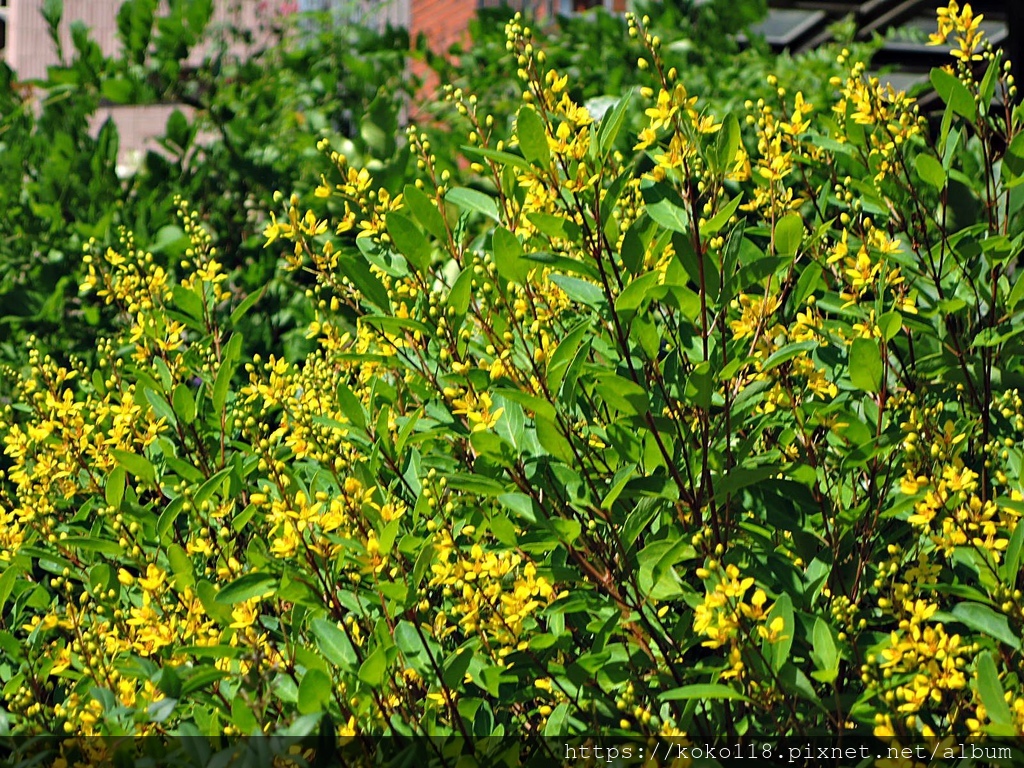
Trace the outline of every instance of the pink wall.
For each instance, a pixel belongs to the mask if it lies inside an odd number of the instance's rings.
[[[58,62],[41,13],[43,0],[9,0],[7,34],[7,46],[2,56],[22,80],[43,78],[47,67]],[[101,48],[106,55],[113,55],[120,49],[117,37],[116,14],[123,0],[65,0],[61,32],[66,56],[72,51],[70,28],[73,21],[82,21],[90,27],[90,36]],[[270,3],[265,0],[221,0],[217,5],[211,27],[232,21],[241,26],[255,30],[259,28],[261,20],[266,21],[276,12],[279,3]],[[202,59],[203,50],[195,50],[190,58],[196,63]],[[235,52],[244,56],[245,48],[235,46]]]
[[[22,80],[45,78],[47,67],[59,63],[41,11],[43,0],[8,0],[7,17],[7,44],[2,56]],[[146,150],[159,148],[154,138],[164,134],[167,118],[178,108],[191,118],[193,110],[182,105],[160,104],[156,105],[114,105],[100,108],[91,121],[91,128],[95,134],[109,117],[117,124],[120,137],[119,163],[131,168]],[[63,17],[60,28],[66,58],[73,53],[70,28],[73,21],[82,21],[90,27],[90,38],[98,44],[106,55],[118,54],[120,44],[117,37],[116,14],[123,0],[65,0]],[[278,10],[279,3],[269,3],[264,0],[220,0],[211,23],[212,30],[229,22],[255,30]],[[190,56],[191,63],[198,64],[204,55],[203,49],[195,49]],[[246,48],[236,45],[232,50],[236,55],[245,56]],[[254,46],[266,43],[266,36],[257,34]]]

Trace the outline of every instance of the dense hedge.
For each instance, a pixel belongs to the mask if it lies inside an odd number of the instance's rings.
[[[1024,554],[1020,319],[1024,141],[1014,85],[968,7],[940,8],[936,42],[955,41],[951,66],[930,74],[947,107],[932,129],[911,98],[882,84],[844,52],[829,101],[813,103],[772,76],[773,96],[713,115],[665,61],[645,19],[629,18],[644,84],[593,120],[517,16],[505,29],[523,89],[513,132],[487,116],[469,92],[449,90],[453,109],[472,124],[464,152],[480,178],[459,186],[427,135],[412,127],[405,136],[420,177],[392,192],[324,140],[319,146],[330,166],[308,205],[296,194],[265,228],[266,245],[307,281],[312,351],[301,360],[244,354],[243,321],[259,311],[259,292],[240,304],[228,290],[222,257],[196,213],[180,202],[188,250],[172,264],[124,240],[88,253],[83,290],[116,327],[90,366],[33,352],[4,413],[0,583],[4,692],[11,731],[29,734],[308,734],[373,754],[379,737],[408,738],[438,764],[466,751],[483,764],[558,758],[544,737],[675,738],[692,745],[767,742],[784,749],[871,734],[883,746],[926,746],[931,754],[969,740],[1018,738],[1024,733],[1019,572]]]

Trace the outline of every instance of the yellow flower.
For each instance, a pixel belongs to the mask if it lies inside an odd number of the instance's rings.
[[[639,142],[632,148],[635,150],[642,150],[651,146],[657,139],[657,135],[655,131],[648,127],[644,127],[638,135]]]
[[[232,617],[234,621],[229,627],[236,629],[244,629],[252,626],[255,622],[258,615],[255,609],[255,600],[249,600],[234,607],[232,611]]]
[[[266,239],[264,247],[268,247],[280,237],[282,233],[282,225],[278,223],[275,214],[271,211],[271,223],[264,228],[263,234]]]
[[[663,89],[659,93],[656,106],[645,110],[645,114],[650,118],[649,129],[655,131],[668,124],[677,110],[677,106],[673,102],[672,95],[667,91]]]
[[[466,416],[473,432],[483,431],[494,428],[504,409],[500,408],[492,412],[493,403],[489,394],[485,392],[476,397],[472,392],[467,392],[463,397],[453,400],[456,407],[453,413]]]
[[[154,564],[150,563],[147,567],[146,576],[139,579],[139,584],[146,592],[154,593],[158,591],[164,583],[166,578],[166,572]]]

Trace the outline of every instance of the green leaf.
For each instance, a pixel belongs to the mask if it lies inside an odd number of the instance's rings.
[[[712,403],[714,386],[713,372],[709,361],[704,361],[695,366],[687,378],[684,393],[686,400],[703,409],[709,409]]]
[[[1001,70],[1002,59],[1001,52],[997,51],[996,52],[990,63],[982,80],[979,91],[979,102],[987,110],[994,96],[997,79]]]
[[[601,288],[595,284],[581,279],[559,274],[550,274],[549,279],[563,290],[570,299],[579,303],[596,308],[600,308],[605,305],[605,297]]]
[[[610,373],[600,375],[595,386],[595,390],[606,404],[623,413],[634,415],[641,415],[647,413],[650,407],[647,392],[638,384],[630,380],[615,374]]]
[[[984,651],[977,656],[977,689],[990,720],[996,725],[1007,726],[1012,724],[1013,720],[1011,711],[1004,697],[1004,689],[999,677],[997,667],[990,651]]]
[[[229,319],[229,323],[233,328],[263,296],[266,292],[268,286],[264,286],[264,288],[258,291],[254,291],[247,296],[232,312]]]
[[[881,357],[878,342],[872,339],[856,338],[851,346],[849,357],[849,367],[851,383],[859,390],[874,393],[880,391],[883,370]]]
[[[227,673],[218,669],[210,667],[199,666],[194,668],[195,671],[185,680],[181,688],[181,695],[186,696],[190,693],[206,688],[212,683],[219,681],[225,678]]]
[[[792,306],[802,306],[810,295],[814,293],[817,289],[822,279],[822,270],[815,265],[808,265],[803,270],[798,281],[792,297]]]
[[[1007,307],[1014,310],[1020,302],[1024,299],[1024,271],[1017,275],[1013,286],[1007,299]]]
[[[0,611],[3,610],[12,592],[16,582],[24,576],[25,568],[23,564],[16,561],[7,565],[0,577]]]
[[[339,273],[351,279],[357,289],[363,294],[364,298],[384,312],[390,312],[390,301],[387,290],[378,277],[371,272],[363,256],[343,256],[339,258],[338,267]]]
[[[648,498],[640,501],[635,508],[628,516],[623,526],[621,535],[624,546],[631,547],[641,534],[662,510],[655,499]]]
[[[334,665],[344,668],[354,668],[357,661],[356,652],[344,631],[340,629],[334,622],[323,618],[317,618],[311,622],[310,627],[316,639],[318,647],[325,658]]]
[[[595,280],[599,280],[599,271],[591,264],[583,260],[543,251],[526,253],[523,258],[530,262],[530,268],[535,268],[538,264],[550,267],[552,272],[559,271],[578,275]]]
[[[251,735],[260,728],[252,705],[241,696],[233,697],[231,704],[231,715],[230,719],[235,728],[243,735]]]
[[[111,454],[117,463],[127,471],[140,480],[149,484],[156,484],[156,472],[154,467],[149,460],[142,456],[127,451],[115,449],[111,449]]]
[[[812,635],[814,659],[819,671],[811,674],[822,682],[831,683],[836,679],[838,672],[839,658],[835,643],[829,625],[820,617],[816,617]]]
[[[453,653],[446,661],[442,675],[442,679],[449,688],[458,688],[463,685],[465,675],[473,659],[474,655],[471,649],[467,648],[462,648]]]
[[[278,582],[277,577],[264,573],[255,572],[244,575],[234,580],[216,595],[217,603],[232,605],[243,602],[253,598],[266,596],[275,593]]]
[[[684,203],[677,193],[664,183],[658,183],[642,189],[642,195],[646,205],[646,211],[649,217],[664,228],[679,233],[685,233],[689,231],[690,219]]]
[[[341,412],[349,421],[352,425],[361,430],[365,430],[367,425],[367,415],[362,403],[356,396],[350,387],[343,380],[339,380],[336,392],[338,404]]]
[[[306,671],[299,685],[298,692],[298,709],[301,714],[308,714],[322,711],[330,699],[332,692],[332,679],[320,669],[313,668]]]
[[[1004,186],[1019,179],[1024,177],[1024,131],[1019,131],[1010,143],[1003,158],[1000,174],[1001,181]]]
[[[220,489],[223,483],[228,477],[234,468],[227,467],[216,472],[203,482],[199,489],[196,492],[193,500],[196,505],[201,505],[210,499],[216,491]]]
[[[612,150],[623,125],[633,94],[633,90],[629,89],[619,98],[614,108],[606,111],[600,123],[597,135],[598,148],[602,158],[607,157]]]
[[[535,419],[537,438],[542,448],[556,458],[567,463],[574,463],[575,455],[570,444],[554,423],[539,415]]]
[[[494,199],[478,191],[463,187],[450,190],[445,197],[445,201],[465,210],[474,211],[485,215],[499,222],[498,208]]]
[[[737,466],[731,469],[716,483],[716,494],[735,494],[739,491],[750,486],[762,483],[768,478],[777,475],[780,468],[776,464],[750,467]]]
[[[710,220],[701,228],[701,236],[711,236],[716,234],[726,225],[737,209],[743,198],[743,193],[741,192],[734,197]]]
[[[796,357],[807,354],[811,350],[819,347],[819,342],[815,341],[804,341],[787,344],[770,355],[763,365],[762,369],[763,373],[769,371]]]
[[[173,697],[166,697],[150,704],[147,709],[148,720],[152,723],[161,723],[168,719],[172,714],[179,700]]]
[[[175,583],[175,587],[179,589],[183,589],[191,587],[195,584],[195,576],[192,562],[183,548],[177,544],[171,544],[167,549],[168,561],[172,572],[176,578]]]
[[[970,345],[977,348],[992,347],[997,347],[1002,345],[1010,339],[1024,332],[1024,328],[1016,327],[1006,332],[1000,333],[1000,328],[988,327],[978,332],[971,341]]]
[[[900,312],[895,310],[882,314],[877,321],[882,335],[883,341],[887,342],[893,339],[899,333],[903,326],[903,319]]]
[[[166,125],[166,138],[179,149],[184,150],[188,148],[193,135],[186,117],[179,109],[174,109],[168,118]],[[173,227],[181,233],[181,237],[174,242],[181,243],[182,251],[173,255],[180,255],[188,245],[189,241],[183,230],[175,225],[167,225]],[[145,51],[141,51],[139,57],[144,59]],[[126,7],[128,3],[121,7]]]
[[[134,87],[130,80],[123,78],[114,78],[104,80],[101,84],[100,90],[103,97],[108,100],[116,104],[126,104],[131,101],[134,93]]]
[[[429,270],[431,259],[431,247],[425,236],[411,219],[398,212],[392,212],[387,215],[387,230],[399,252],[423,275]]]
[[[190,240],[182,228],[176,225],[165,225],[158,230],[150,246],[150,251],[157,253],[164,253],[170,256],[177,257],[182,256],[190,245]],[[196,300],[191,309],[198,305],[199,313],[187,312],[196,320],[202,320],[202,300],[194,289],[186,289],[182,286],[178,285],[172,288],[176,305],[179,299],[179,289],[184,294],[191,294]],[[180,114],[177,110],[174,114]]]
[[[144,386],[144,392],[146,400],[148,401],[158,417],[163,419],[169,424],[174,423],[176,419],[173,409],[163,396],[149,386]]]
[[[638,275],[643,266],[645,251],[645,246],[638,232],[638,226],[635,224],[626,231],[623,240],[621,250],[621,256],[623,263],[631,274]]]
[[[531,170],[531,166],[523,157],[504,151],[468,145],[463,145],[459,148],[469,157],[477,159],[490,160],[501,164],[504,166],[510,166],[528,171]]]
[[[1011,583],[1016,582],[1024,552],[1024,524],[1017,523],[1010,538],[1001,568],[1001,575],[1004,581]]]
[[[512,283],[525,284],[530,271],[535,268],[534,264],[524,259],[524,249],[518,238],[508,230],[503,227],[496,227],[492,237],[494,264],[500,276]]]
[[[104,490],[105,498],[107,505],[115,509],[119,508],[125,491],[126,473],[124,467],[115,467],[109,474]]]
[[[58,26],[63,16],[64,8],[63,0],[44,0],[41,9],[41,13],[49,26],[56,27]]]
[[[578,395],[577,384],[584,365],[589,357],[592,346],[592,339],[586,339],[575,353],[572,360],[566,370],[558,390],[558,399],[571,406],[576,403]]]
[[[556,706],[548,717],[544,732],[544,736],[551,739],[557,739],[564,736],[566,724],[569,717],[570,708],[568,702],[562,702]]]
[[[223,626],[228,626],[233,622],[232,611],[230,607],[217,601],[217,595],[216,590],[212,583],[202,579],[197,582],[196,589],[196,593],[207,613],[220,624]]]
[[[360,680],[372,686],[377,687],[381,685],[387,676],[387,657],[384,647],[378,646],[364,661],[360,666],[357,674]]]
[[[426,193],[414,185],[410,184],[405,186],[403,193],[403,197],[406,206],[424,229],[433,236],[443,241],[448,237],[444,219],[435,201],[430,198]]]
[[[114,557],[122,556],[124,553],[122,547],[115,541],[93,537],[83,536],[68,536],[62,539],[62,545],[73,551],[77,550],[92,551]]]
[[[612,487],[604,497],[601,502],[601,508],[607,510],[612,509],[616,501],[629,482],[636,474],[635,468],[627,466],[619,470],[613,479],[613,483]]]
[[[795,255],[800,246],[804,233],[803,218],[797,213],[791,213],[779,220],[776,224],[774,232],[774,241],[776,254],[783,256],[791,256]]]
[[[618,314],[628,316],[634,313],[647,303],[652,297],[652,290],[657,286],[661,276],[661,272],[649,272],[632,280],[615,300],[615,309]]]
[[[160,541],[164,540],[184,506],[185,500],[185,496],[178,496],[172,500],[164,509],[161,513],[157,523],[157,534]]]
[[[598,219],[602,224],[603,230],[613,243],[618,238],[619,225],[614,216],[614,211],[618,209],[619,201],[629,182],[634,176],[635,166],[631,164],[620,172],[605,189],[605,194],[600,203]]]
[[[447,300],[447,306],[454,309],[456,316],[460,317],[464,315],[468,309],[472,294],[472,286],[473,272],[469,269],[464,269],[459,274],[451,288]]]
[[[936,67],[931,70],[930,77],[933,86],[948,106],[956,113],[970,121],[974,121],[977,115],[975,102],[970,92],[958,78],[942,69]]]
[[[214,383],[212,399],[215,413],[218,416],[223,413],[231,380],[234,370],[234,365],[223,361],[218,369],[217,375]]]
[[[795,628],[794,612],[791,596],[787,593],[781,593],[765,619],[767,626],[770,628],[775,619],[782,617],[783,625],[778,639],[774,642],[769,643],[767,638],[764,642],[765,649],[764,653],[774,671],[778,673],[788,660],[794,640]]]
[[[194,422],[196,414],[196,405],[194,397],[189,387],[185,384],[178,384],[173,391],[172,398],[172,403],[175,414],[181,423],[188,425]]]
[[[543,213],[528,213],[527,218],[539,231],[549,237],[573,240],[578,240],[580,233],[579,225],[563,216]]]
[[[948,173],[952,167],[953,160],[956,156],[959,145],[963,137],[963,135],[960,129],[956,129],[950,133],[947,140],[943,146],[943,167]],[[951,112],[951,107],[947,112],[947,114]]]
[[[659,696],[660,701],[670,701],[693,700],[703,701],[722,700],[736,700],[749,701],[750,699],[742,693],[726,685],[713,683],[705,684],[692,684],[669,690]]]
[[[983,633],[1018,651],[1022,648],[1020,639],[1011,629],[1007,616],[999,613],[984,604],[974,602],[958,603],[951,612],[954,618],[972,629]]]
[[[543,121],[536,111],[531,106],[525,105],[518,111],[516,131],[519,145],[525,159],[531,163],[547,167],[550,161],[550,152],[546,132]]]
[[[944,188],[947,180],[946,173],[941,163],[938,159],[927,153],[920,153],[915,159],[915,167],[922,180],[939,190]]]
[[[527,393],[517,389],[499,388],[492,389],[492,394],[497,395],[520,405],[538,415],[553,421],[556,417],[555,407],[547,400],[541,397]],[[558,384],[552,381],[552,388],[557,388]],[[549,381],[551,381],[549,366]],[[564,366],[561,370],[564,374]]]
[[[741,132],[739,120],[734,113],[729,113],[724,119],[715,144],[714,163],[714,170],[719,173],[726,173],[734,166],[736,155],[741,143]]]
[[[397,126],[397,117],[392,106],[389,95],[381,92],[371,103],[361,119],[359,128],[360,136],[366,144],[373,152],[375,157],[390,157],[395,151],[395,130]]]

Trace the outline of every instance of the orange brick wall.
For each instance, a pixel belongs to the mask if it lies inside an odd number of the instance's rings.
[[[476,11],[476,0],[414,0],[411,10],[410,31],[414,40],[421,32],[426,35],[431,48],[436,52],[444,52],[454,43],[460,40]]]
[[[426,35],[432,49],[436,52],[444,52],[454,43],[460,41],[478,6],[478,0],[412,0],[410,31],[414,39],[421,31]],[[575,0],[572,4],[577,10],[584,10],[589,7],[600,5],[616,12],[626,12],[629,0]],[[533,6],[534,12],[543,15],[551,0],[534,0],[525,3],[517,2],[509,2],[510,7]],[[557,9],[562,7],[562,0],[554,0],[553,7]]]
[[[457,42],[468,42],[467,28],[481,3],[477,0],[409,0],[409,27],[411,37],[414,41],[421,32],[426,36],[429,46],[435,53],[446,54],[451,45]],[[565,7],[560,0],[513,0],[509,4],[510,8],[531,7],[535,16],[545,18],[548,8],[561,9]],[[435,92],[439,85],[436,77],[422,61],[412,61],[411,71],[425,81],[420,95],[423,99],[429,94]],[[617,12],[625,12],[630,0],[574,0],[573,5],[580,10],[599,5]],[[410,116],[414,122],[422,118],[414,106]]]

